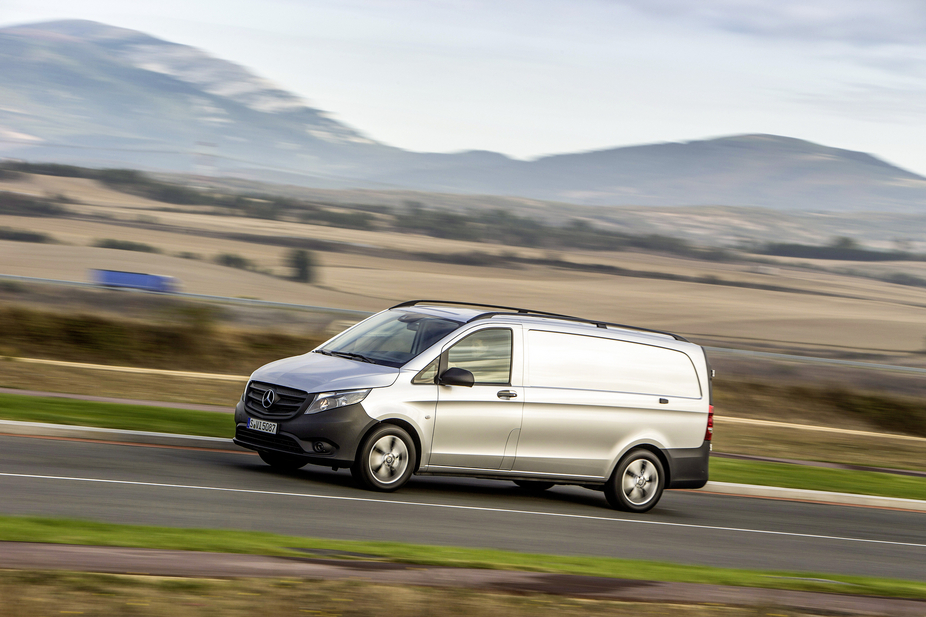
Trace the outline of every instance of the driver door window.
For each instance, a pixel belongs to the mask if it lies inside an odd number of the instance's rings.
[[[506,385],[510,383],[512,354],[512,331],[508,329],[484,329],[467,336],[447,351],[447,368],[461,368],[469,371],[474,375],[475,383],[482,385]]]

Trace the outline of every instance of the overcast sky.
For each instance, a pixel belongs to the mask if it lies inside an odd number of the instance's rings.
[[[680,141],[743,133],[773,133],[871,153],[926,176],[926,0],[259,0],[160,0],[156,2],[109,0],[0,0],[0,26],[63,18],[90,19],[146,32],[244,65],[373,138],[403,148],[426,151],[493,150],[520,157],[665,141]]]

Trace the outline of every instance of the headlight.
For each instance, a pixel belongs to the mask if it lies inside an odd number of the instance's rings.
[[[359,403],[364,400],[371,390],[365,389],[363,390],[357,390],[338,392],[328,392],[318,394],[313,402],[304,414],[311,414]]]

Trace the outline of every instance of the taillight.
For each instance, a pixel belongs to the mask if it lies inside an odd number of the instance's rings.
[[[713,432],[713,405],[710,405],[705,436],[704,440],[709,442],[712,440]]]

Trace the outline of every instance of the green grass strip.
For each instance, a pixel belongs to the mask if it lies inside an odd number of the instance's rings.
[[[36,397],[10,394],[0,394],[0,419],[119,429],[233,438],[234,432],[234,420],[232,415],[225,413],[86,401],[73,399]]]
[[[233,416],[224,413],[94,402],[72,399],[35,397],[0,393],[0,419],[41,422],[60,424],[231,438],[234,432]],[[926,479],[885,473],[822,468],[788,464],[758,462],[711,458],[710,477],[714,481],[861,494],[887,497],[926,500]]]
[[[294,549],[319,549],[363,554],[363,559],[425,565],[570,574],[657,581],[697,583],[909,598],[926,599],[926,583],[896,579],[797,572],[748,570],[599,557],[581,557],[518,553],[503,550],[420,545],[391,542],[362,542],[296,537],[260,532],[206,529],[189,529],[101,523],[70,519],[0,516],[0,541],[14,541],[237,553],[283,556],[307,555]]]
[[[710,462],[710,479],[714,481],[860,494],[920,500],[926,500],[926,478],[885,473],[813,467],[783,463],[771,463],[712,458]]]

